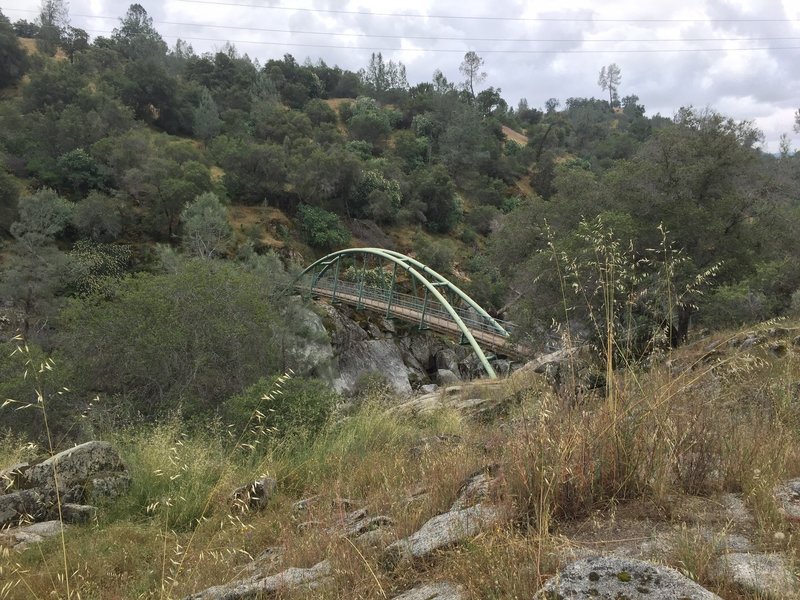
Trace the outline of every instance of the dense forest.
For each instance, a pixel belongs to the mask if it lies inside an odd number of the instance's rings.
[[[298,350],[307,334],[291,313],[297,308],[286,291],[297,268],[333,249],[357,245],[391,245],[455,279],[488,310],[517,324],[514,333],[538,343],[556,323],[563,334],[591,339],[618,327],[629,339],[617,359],[637,361],[686,340],[694,327],[718,328],[800,313],[800,157],[786,149],[777,157],[759,150],[760,133],[751,122],[737,122],[709,108],[677,107],[673,116],[649,115],[634,93],[619,97],[619,69],[614,63],[601,71],[602,98],[550,99],[544,107],[510,106],[495,87],[482,88],[484,59],[470,51],[452,80],[437,69],[426,82],[407,82],[405,67],[376,53],[358,73],[288,54],[261,64],[228,45],[217,53],[196,54],[184,41],[169,49],[142,5],[132,4],[110,37],[95,37],[70,26],[61,2],[45,2],[37,22],[0,20],[0,342],[0,397],[19,398],[30,394],[26,369],[56,363],[48,393],[63,393],[61,430],[74,427],[69,418],[98,400],[111,414],[150,416],[180,407],[188,415],[212,412],[262,377],[303,370]],[[16,426],[36,428],[35,413],[15,413]],[[27,353],[13,353],[24,342]]]

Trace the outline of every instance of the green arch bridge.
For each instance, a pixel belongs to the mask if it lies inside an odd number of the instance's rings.
[[[492,317],[464,292],[444,277],[417,260],[397,252],[378,248],[353,248],[331,253],[308,266],[295,282],[295,288],[302,293],[339,302],[416,324],[422,329],[430,329],[446,335],[460,338],[461,343],[470,345],[491,379],[497,376],[482,347],[502,354],[521,357],[526,354],[524,349],[510,341],[509,324]]]

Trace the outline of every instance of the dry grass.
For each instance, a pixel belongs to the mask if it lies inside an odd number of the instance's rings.
[[[798,473],[800,411],[795,382],[800,379],[800,361],[796,350],[779,360],[760,350],[729,352],[711,362],[693,348],[646,372],[632,370],[614,375],[614,393],[584,398],[581,404],[558,395],[541,376],[531,375],[470,389],[471,395],[515,402],[500,423],[467,422],[450,412],[414,418],[386,415],[382,398],[373,398],[352,415],[333,423],[314,439],[300,437],[269,441],[258,455],[235,450],[212,432],[187,436],[177,420],[157,427],[118,432],[113,437],[132,469],[134,486],[127,498],[102,510],[100,522],[67,530],[66,549],[73,597],[105,599],[130,598],[178,598],[205,587],[242,577],[251,558],[274,546],[282,548],[281,558],[264,567],[270,573],[291,566],[308,567],[326,558],[333,562],[333,580],[315,592],[295,592],[297,598],[389,598],[420,581],[450,581],[464,586],[470,598],[529,598],[573,553],[608,550],[663,534],[673,540],[672,551],[661,558],[727,598],[753,598],[715,579],[710,566],[720,553],[706,529],[722,534],[733,527],[716,497],[725,491],[741,494],[755,518],[745,532],[759,548],[786,551],[792,557],[800,550],[798,531],[779,514],[771,491],[778,482]],[[466,475],[493,463],[501,466],[501,478],[493,499],[512,515],[507,523],[425,560],[388,572],[381,568],[380,551],[342,539],[338,529],[348,509],[341,499],[393,519],[392,539],[409,535],[432,516],[448,509]],[[62,596],[60,544],[56,541],[4,558],[3,576],[18,583],[5,597],[13,598]],[[237,518],[230,514],[227,495],[235,487],[263,473],[278,478],[280,491],[264,511]],[[2,457],[21,457],[19,440],[5,440]],[[292,510],[297,499],[319,496],[307,511]]]

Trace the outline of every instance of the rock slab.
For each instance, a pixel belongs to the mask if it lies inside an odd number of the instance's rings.
[[[386,549],[383,559],[383,563],[387,568],[391,569],[404,560],[424,558],[437,550],[475,536],[482,531],[500,522],[502,518],[501,509],[483,504],[478,504],[463,510],[454,510],[434,517],[426,522],[419,530],[407,537],[392,544]]]
[[[673,569],[639,560],[617,557],[591,557],[574,562],[548,581],[535,597],[539,600],[566,600],[577,599],[610,600],[723,600],[719,597]]]
[[[215,586],[186,597],[184,600],[241,600],[271,597],[282,591],[304,587],[313,588],[323,583],[329,576],[331,572],[330,562],[325,560],[309,568],[290,568],[277,574],[266,577],[259,575],[220,586]]]
[[[751,592],[755,592],[760,597],[778,599],[796,598],[800,589],[796,578],[785,556],[779,554],[733,553],[721,557],[716,564],[718,573],[724,578]]]
[[[443,582],[441,583],[432,583],[420,585],[394,598],[393,600],[463,600],[464,596],[462,588],[449,583]]]

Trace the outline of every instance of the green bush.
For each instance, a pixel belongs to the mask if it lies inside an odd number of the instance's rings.
[[[139,414],[151,418],[181,407],[186,416],[214,409],[223,401],[263,376],[282,369],[286,350],[282,345],[294,324],[281,313],[284,303],[275,299],[287,283],[280,265],[240,265],[219,261],[191,260],[177,263],[177,272],[158,275],[139,274],[125,278],[116,286],[111,301],[95,296],[73,300],[60,316],[61,330],[57,340],[79,372],[75,382],[89,393],[99,393],[124,400]]]
[[[338,246],[342,246],[350,241],[350,233],[341,222],[337,215],[326,210],[308,205],[300,205],[298,212],[298,221],[306,241],[310,245],[325,250]]]
[[[223,408],[223,415],[226,423],[234,425],[233,430],[238,431],[249,422],[253,425],[260,425],[271,430],[278,436],[283,436],[293,432],[303,431],[312,434],[318,432],[326,423],[339,397],[326,383],[317,379],[290,378],[280,382],[278,377],[262,379],[225,402]]]

